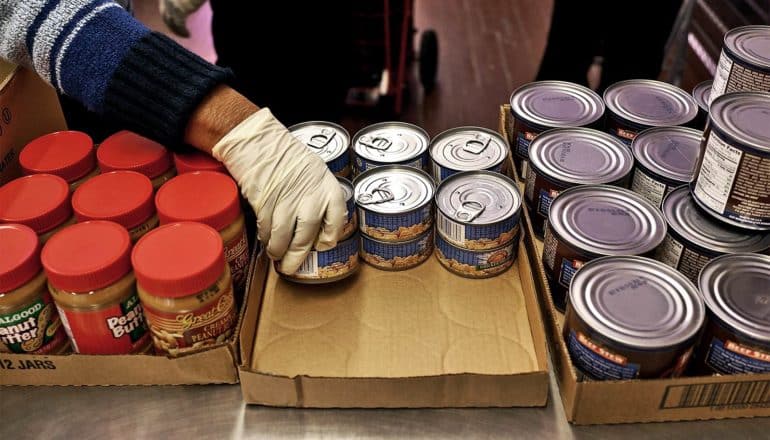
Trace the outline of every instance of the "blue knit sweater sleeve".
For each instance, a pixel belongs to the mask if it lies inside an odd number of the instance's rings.
[[[162,35],[150,31],[112,0],[0,0],[0,57],[30,67],[59,91],[80,101],[89,109],[105,115],[129,128],[173,146],[181,141],[187,121],[195,108],[210,90],[230,77],[230,72],[206,62]]]

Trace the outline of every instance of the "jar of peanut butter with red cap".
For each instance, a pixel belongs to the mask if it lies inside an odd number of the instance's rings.
[[[220,162],[211,156],[200,151],[192,149],[187,149],[182,151],[178,151],[173,153],[174,164],[178,174],[200,171],[214,171],[229,175],[227,170],[223,163]]]
[[[155,200],[161,225],[177,222],[188,221],[204,223],[220,232],[224,245],[225,258],[230,266],[236,295],[240,296],[245,288],[249,257],[249,252],[244,217],[240,207],[239,193],[235,181],[227,175],[209,171],[182,174],[172,179],[158,190]]]
[[[172,356],[178,356],[201,350],[226,341],[233,334],[237,318],[230,271],[225,259],[222,239],[217,231],[203,223],[184,222],[165,225],[150,232],[137,243],[132,253],[132,261],[137,277],[138,290],[151,330],[156,353]]]
[[[42,249],[41,259],[48,281],[48,286],[75,353],[105,355],[144,353],[149,350],[150,340],[142,306],[138,298],[130,257],[131,243],[127,230],[117,223],[106,221],[90,221],[70,226],[55,234]]]
[[[68,349],[68,341],[61,324],[57,311],[46,286],[46,278],[40,263],[40,245],[37,235],[31,228],[18,224],[0,225],[0,352],[7,352],[29,354],[60,354]]]
[[[66,181],[60,177],[49,174],[35,174],[16,179],[0,187],[0,223],[18,223],[29,227],[37,233],[41,242],[44,243],[58,230],[75,222],[70,202],[70,188]]]
[[[120,170],[129,170],[139,172],[151,179],[153,186],[156,190],[167,181],[176,175],[171,154],[164,146],[154,141],[129,131],[124,130],[110,136],[101,143],[96,154],[99,166],[103,173]]]
[[[148,177],[133,171],[113,171],[94,177],[76,190],[72,197],[72,204],[77,220],[81,222],[92,220],[106,220],[116,222],[128,230],[132,243],[134,243],[146,233],[158,226],[159,221],[155,211],[152,183]]]
[[[99,174],[93,142],[90,136],[85,133],[77,131],[59,131],[36,138],[27,144],[22,150],[19,156],[19,162],[25,175],[46,173],[56,175],[62,178],[69,184],[72,191],[90,178]]]

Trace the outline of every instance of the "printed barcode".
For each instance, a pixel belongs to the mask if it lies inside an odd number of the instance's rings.
[[[692,408],[703,407],[763,407],[770,406],[770,381],[754,381],[750,382],[738,382],[668,386],[661,402],[661,408],[666,409]]]
[[[298,270],[296,274],[303,275],[318,275],[317,252],[311,252],[306,258],[305,260]]]
[[[446,217],[444,214],[439,212],[439,227],[441,232],[451,241],[458,243],[465,243],[465,229],[464,225],[455,222]]]

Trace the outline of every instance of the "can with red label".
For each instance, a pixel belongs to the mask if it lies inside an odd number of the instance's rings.
[[[147,352],[150,341],[142,306],[139,301],[130,260],[131,241],[127,230],[117,223],[106,221],[86,221],[66,228],[54,235],[46,244],[42,251],[42,263],[49,281],[49,288],[75,352],[83,354],[126,354]]]

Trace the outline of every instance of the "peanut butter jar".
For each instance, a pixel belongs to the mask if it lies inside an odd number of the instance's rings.
[[[0,296],[0,352],[6,352],[36,354],[60,354],[68,348],[68,342],[54,304],[46,286],[46,278],[40,263],[40,247],[37,235],[32,229],[20,224],[0,225]]]
[[[209,155],[194,149],[188,149],[186,150],[173,153],[174,164],[178,174],[182,174],[199,171],[214,171],[229,175],[225,165]]]
[[[70,186],[70,190],[74,191],[83,183],[99,173],[93,142],[90,136],[85,133],[77,131],[59,131],[36,138],[27,144],[22,150],[19,156],[19,162],[25,175],[38,174],[52,174],[63,178]]]
[[[75,222],[72,212],[69,186],[63,178],[49,174],[35,174],[13,180],[0,188],[0,223],[18,223],[29,227],[37,233],[41,243],[45,243],[53,234],[62,228]]]
[[[222,240],[216,230],[201,223],[184,222],[165,225],[150,232],[137,243],[132,254],[132,260],[137,276],[139,295],[149,322],[156,353],[172,356],[178,356],[202,350],[225,341],[233,334],[237,319],[229,267],[226,263]]]
[[[171,154],[164,146],[156,142],[129,131],[124,130],[110,136],[101,143],[96,154],[99,166],[103,173],[120,170],[127,170],[139,172],[151,179],[153,187],[156,190],[167,181],[176,175]]]
[[[92,220],[108,220],[119,224],[127,229],[133,244],[146,233],[158,226],[159,222],[155,209],[153,198],[153,188],[150,179],[139,173],[132,171],[114,171],[97,176],[87,182],[75,191],[72,197],[72,204],[77,220],[81,222]]]
[[[189,221],[203,223],[219,231],[224,245],[225,258],[231,270],[236,296],[240,298],[245,288],[249,258],[249,251],[244,219],[240,206],[238,189],[234,180],[228,176],[217,172],[203,171],[183,174],[172,179],[157,192],[155,200],[161,225],[177,222]]]
[[[135,278],[131,268],[130,254],[131,244],[128,233],[125,228],[116,223],[107,221],[90,221],[70,226],[55,234],[43,248],[41,258],[48,280],[48,286],[74,350],[82,354],[109,355],[143,353],[149,349],[150,340],[142,307],[137,294]]]

